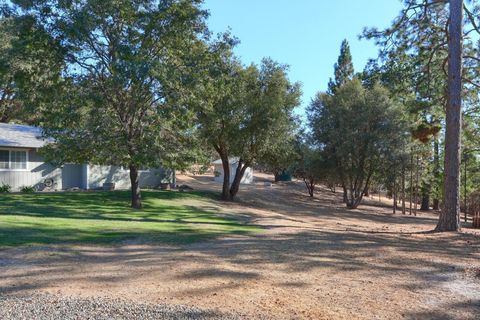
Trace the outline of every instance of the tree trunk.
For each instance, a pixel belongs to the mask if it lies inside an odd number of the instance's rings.
[[[415,217],[417,215],[418,199],[419,191],[418,193],[419,185],[419,157],[417,152],[416,158],[415,177],[415,186],[414,205],[414,213]]]
[[[422,200],[420,210],[423,211],[429,211],[430,207],[429,208],[430,200],[430,196],[428,192],[422,194]]]
[[[405,215],[406,213],[406,207],[405,198],[406,194],[405,189],[405,164],[403,160],[402,161],[402,200],[402,214]]]
[[[438,194],[439,186],[440,166],[440,162],[439,147],[438,138],[434,138],[434,155],[433,159],[434,163],[434,173],[433,171],[434,179],[434,184],[433,184],[435,192],[434,194],[433,205],[433,210],[439,210],[439,203]]]
[[[410,175],[410,192],[409,199],[410,203],[409,210],[409,214],[412,215],[413,196],[413,185],[414,187],[413,180],[413,156],[413,148],[411,151],[411,159],[410,164],[411,162]]]
[[[348,203],[348,198],[347,189],[344,184],[343,186],[342,184],[343,192],[343,201],[344,203]]]
[[[347,196],[347,208],[350,209],[356,209],[359,205],[361,202],[366,191],[369,187],[370,180],[372,173],[369,173],[366,180],[365,184],[363,188],[360,185],[360,190],[358,190],[350,189],[350,192],[351,196],[349,200]]]
[[[304,178],[304,182],[305,184],[310,197],[314,197],[315,183],[314,179],[310,179]]]
[[[464,222],[467,223],[468,208],[467,201],[467,190],[468,176],[467,172],[468,164],[468,155],[465,151],[464,154]]]
[[[131,184],[131,207],[137,209],[142,209],[141,196],[139,182],[138,171],[138,167],[134,165],[131,164],[129,167]]]
[[[220,154],[221,162],[222,160],[223,174],[222,197],[222,200],[229,200],[230,179],[230,166],[228,156],[225,154]]]
[[[396,214],[397,204],[397,200],[396,183],[396,164],[394,161],[393,170],[393,185],[392,189],[393,205],[393,214]]]
[[[229,200],[232,201],[234,200],[239,190],[240,182],[243,177],[246,170],[249,166],[243,163],[242,159],[239,159],[238,166],[237,165],[235,176],[229,191]]]
[[[448,84],[447,97],[446,120],[445,143],[444,182],[444,200],[438,223],[435,230],[440,232],[447,231],[459,231],[461,227],[460,216],[460,167],[461,129],[462,81],[462,65],[463,43],[463,0],[450,0],[449,11],[450,9],[450,15],[448,45]]]

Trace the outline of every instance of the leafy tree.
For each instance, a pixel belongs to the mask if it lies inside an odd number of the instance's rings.
[[[386,160],[388,154],[402,144],[404,139],[401,110],[391,101],[387,90],[376,84],[372,89],[364,88],[358,78],[345,83],[334,95],[320,94],[312,102],[309,108],[309,119],[315,144],[321,147],[327,158],[331,158],[333,162],[346,196],[346,203],[348,208],[356,208],[360,203],[371,181],[372,175]]]
[[[54,97],[55,90],[61,80],[61,72],[63,68],[63,51],[55,40],[30,16],[17,16],[5,7],[0,17],[0,122],[9,122],[13,120],[28,123],[35,123],[38,119],[38,115],[41,111],[42,104],[47,102]]]
[[[268,172],[273,173],[275,182],[279,181],[281,175],[285,173],[290,171],[290,167],[295,164],[295,162],[299,156],[296,150],[295,145],[295,136],[291,130],[287,130],[283,132],[280,132],[280,134],[284,134],[284,137],[279,139],[283,140],[283,143],[279,143],[264,154],[261,159],[258,160],[256,164],[256,168],[262,168]]]
[[[346,39],[344,39],[341,44],[340,53],[337,63],[335,63],[334,68],[334,80],[330,79],[328,85],[328,91],[330,94],[334,94],[336,90],[348,81],[353,79],[354,74],[354,70],[353,66],[352,57],[349,45]]]
[[[197,104],[199,127],[202,136],[217,152],[223,164],[224,176],[222,191],[222,198],[226,200],[233,200],[238,192],[241,180],[247,168],[258,162],[268,162],[270,156],[285,146],[285,139],[294,129],[293,109],[299,104],[300,90],[298,84],[293,84],[288,80],[285,67],[269,59],[264,59],[259,67],[252,65],[245,68],[232,54],[231,49],[235,43],[226,34],[223,39],[212,44],[207,52],[206,64],[201,67],[204,71],[208,80],[201,83],[200,100]],[[229,162],[232,156],[239,158],[234,178],[232,182]]]
[[[323,156],[322,151],[305,141],[302,141],[297,147],[299,156],[298,160],[293,166],[293,172],[295,176],[303,181],[310,197],[313,197],[316,187],[319,183],[327,181],[330,171],[330,165]]]
[[[193,116],[185,106],[189,98],[186,88],[194,75],[183,71],[186,63],[191,63],[193,51],[200,37],[206,32],[205,19],[207,14],[201,7],[201,1],[105,0],[70,1],[42,0],[33,2],[18,1],[25,15],[35,16],[45,30],[66,49],[68,66],[65,70],[66,84],[58,103],[52,104],[44,117],[46,132],[58,141],[51,154],[60,154],[65,159],[84,159],[98,164],[124,165],[129,167],[132,193],[131,204],[132,208],[142,208],[138,172],[139,168],[166,165],[176,168],[182,159],[179,152],[193,134],[190,128]]]

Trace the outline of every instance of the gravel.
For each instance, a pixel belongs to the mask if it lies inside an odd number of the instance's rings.
[[[192,307],[180,305],[154,304],[147,304],[135,303],[119,299],[66,297],[61,297],[45,294],[39,294],[28,296],[0,296],[0,319],[5,320],[11,319],[20,320],[51,320],[55,319],[69,320],[92,319],[99,320],[134,319],[243,319],[244,316],[237,314],[223,314],[212,311],[203,310]]]

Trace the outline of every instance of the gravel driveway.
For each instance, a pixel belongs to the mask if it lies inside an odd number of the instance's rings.
[[[68,298],[45,294],[34,295],[21,297],[0,297],[0,319],[5,320],[13,319],[18,320],[68,320],[89,319],[102,320],[125,319],[243,319],[242,315],[222,314],[181,305],[154,304],[156,305],[133,303],[119,299],[93,298]]]

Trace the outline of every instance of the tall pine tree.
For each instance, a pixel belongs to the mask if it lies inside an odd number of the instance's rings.
[[[342,42],[340,50],[340,54],[337,61],[334,66],[334,79],[330,79],[328,85],[328,94],[335,94],[336,90],[348,81],[353,79],[354,71],[352,60],[352,56],[350,51],[350,47],[347,40],[345,38]]]

